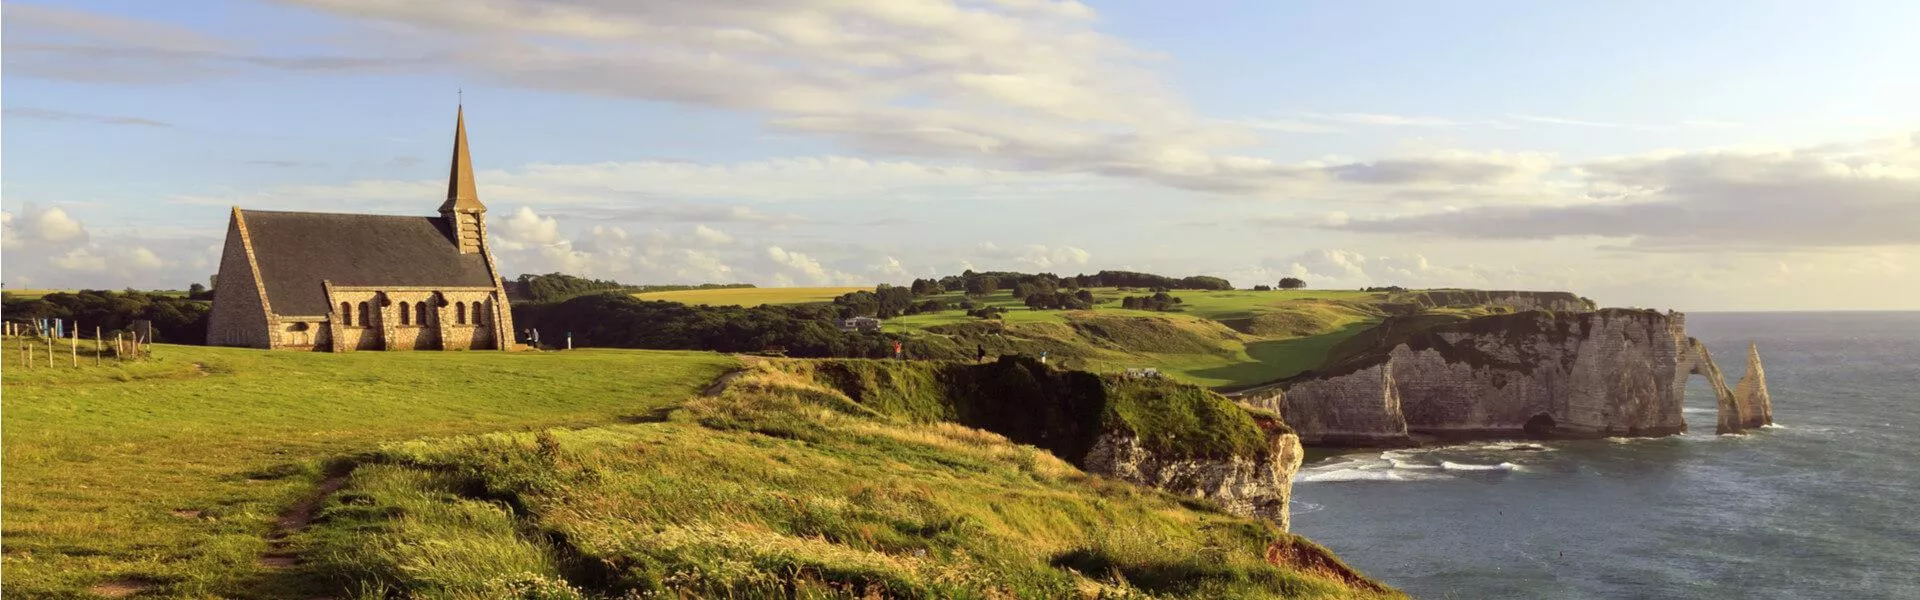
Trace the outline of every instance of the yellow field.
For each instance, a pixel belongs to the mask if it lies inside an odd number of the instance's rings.
[[[679,302],[690,305],[733,305],[750,307],[766,304],[799,304],[830,301],[837,296],[857,291],[872,290],[871,286],[863,287],[798,287],[776,288],[737,288],[651,292],[635,294],[637,298],[644,300],[659,300]]]

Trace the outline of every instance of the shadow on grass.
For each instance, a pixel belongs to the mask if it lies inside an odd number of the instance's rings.
[[[1188,374],[1194,377],[1227,380],[1233,382],[1217,388],[1224,390],[1242,389],[1290,377],[1317,367],[1324,363],[1330,350],[1340,343],[1378,324],[1370,320],[1347,325],[1339,330],[1319,335],[1289,339],[1260,341],[1247,344],[1246,351],[1252,361],[1193,371]]]

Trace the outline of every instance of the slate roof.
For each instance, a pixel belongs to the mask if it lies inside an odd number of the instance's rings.
[[[461,254],[449,235],[444,218],[249,210],[240,210],[271,306],[276,315],[325,315],[329,309],[322,282],[327,279],[337,286],[493,287],[483,253]]]

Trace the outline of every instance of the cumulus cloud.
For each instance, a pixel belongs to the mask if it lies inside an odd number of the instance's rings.
[[[198,235],[176,238],[137,237],[128,235],[93,235],[88,227],[62,207],[43,208],[28,202],[15,211],[0,211],[0,235],[5,251],[1,257],[9,287],[106,288],[137,286],[148,288],[183,288],[187,282],[204,281],[218,252],[218,242]]]
[[[88,239],[88,234],[84,226],[60,207],[41,208],[29,203],[23,205],[18,215],[12,212],[0,212],[0,223],[4,230],[0,234],[0,243],[6,250],[45,251],[61,250],[85,243]]]
[[[1030,244],[1011,247],[1004,247],[991,242],[981,242],[968,255],[988,261],[988,268],[1042,269],[1069,269],[1088,265],[1092,254],[1086,250],[1068,245],[1052,246],[1040,244]]]
[[[1329,228],[1363,232],[1430,235],[1482,239],[1538,239],[1587,236],[1628,240],[1624,247],[1651,250],[1775,250],[1920,244],[1920,151],[1920,132],[1910,135],[1863,142],[1794,149],[1734,149],[1687,153],[1671,152],[1596,161],[1578,166],[1583,182],[1598,200],[1569,206],[1501,205],[1382,218],[1355,219]]]
[[[556,272],[642,284],[740,282],[764,285],[864,285],[901,280],[907,271],[900,261],[878,250],[854,247],[822,248],[833,254],[831,262],[810,249],[804,250],[780,243],[757,243],[701,223],[691,227],[633,232],[621,227],[597,224],[582,228],[566,219],[547,215],[528,207],[519,207],[499,222],[489,222],[496,253],[504,272]],[[857,264],[852,270],[828,265]]]
[[[698,240],[704,243],[714,245],[723,245],[733,243],[734,237],[722,231],[703,225],[696,225],[693,230],[693,237]]]

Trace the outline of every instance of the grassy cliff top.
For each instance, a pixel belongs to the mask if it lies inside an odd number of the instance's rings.
[[[700,596],[846,597],[883,588],[889,597],[1004,596],[1009,590],[1136,593],[1144,597],[1363,597],[1376,588],[1317,547],[1262,523],[1221,514],[1209,505],[1086,476],[1046,452],[956,425],[863,415],[794,400],[795,390],[745,387],[674,410],[740,361],[711,353],[596,350],[541,353],[447,352],[326,354],[158,345],[147,361],[74,368],[18,368],[17,339],[0,345],[4,464],[7,470],[4,579],[10,595],[75,599],[128,591],[142,598],[553,598],[618,596],[608,591],[670,585]],[[330,495],[313,525],[275,547],[276,522],[332,475],[354,465],[345,490]]]
[[[792,368],[758,368],[737,379],[718,396],[696,399],[658,423],[424,440],[386,446],[364,460],[303,540],[328,572],[344,574],[370,596],[594,598],[631,597],[847,598],[1362,598],[1397,596],[1351,571],[1323,549],[1266,523],[1224,514],[1208,504],[1086,475],[1047,452],[977,429],[889,417]]]
[[[1101,372],[1151,367],[1186,382],[1224,389],[1239,389],[1282,379],[1323,366],[1342,355],[1336,349],[1391,317],[1434,315],[1449,317],[1475,316],[1514,310],[1515,304],[1567,310],[1591,310],[1592,301],[1567,292],[1444,289],[1388,291],[1328,290],[1176,290],[1170,293],[1182,300],[1175,312],[1120,309],[1120,299],[1152,292],[1105,287],[1088,289],[1096,301],[1093,310],[1031,310],[1008,289],[981,296],[947,292],[920,297],[956,306],[964,300],[978,307],[996,306],[1008,310],[1002,318],[983,320],[956,309],[886,319],[883,330],[908,337],[908,352],[916,358],[970,360],[980,348],[993,355],[1047,353],[1058,365]],[[826,302],[854,288],[758,288],[735,290],[700,290],[643,294],[641,298],[717,304],[796,304]]]

